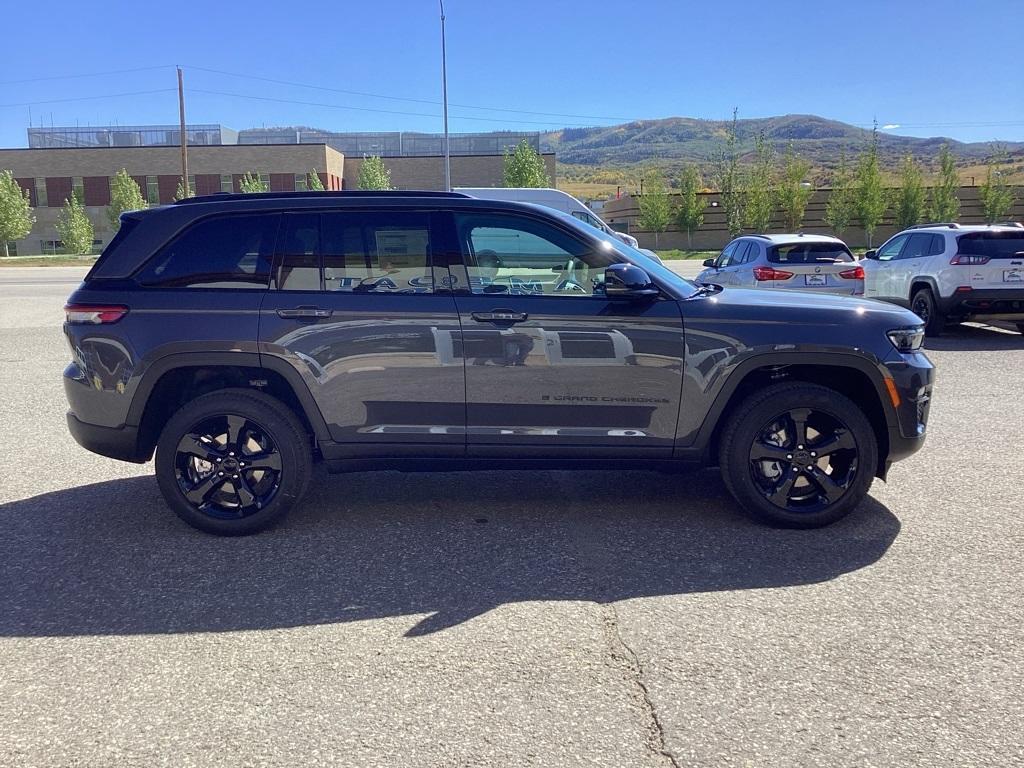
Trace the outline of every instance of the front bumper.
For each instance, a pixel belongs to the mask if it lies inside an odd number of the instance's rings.
[[[939,307],[943,315],[957,317],[999,316],[1008,319],[1024,319],[1024,287],[1019,288],[995,289],[975,289],[957,292],[951,296],[939,299]]]
[[[885,363],[886,375],[891,379],[899,399],[899,404],[889,408],[888,429],[889,444],[885,462],[885,470],[894,462],[908,457],[918,451],[924,443],[935,377],[935,367],[922,351],[911,354],[900,354]],[[893,405],[890,395],[889,406]]]

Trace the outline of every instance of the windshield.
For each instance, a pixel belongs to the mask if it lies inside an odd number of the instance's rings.
[[[698,293],[698,286],[693,282],[684,278],[660,262],[640,250],[629,245],[614,237],[610,237],[608,233],[573,216],[559,211],[548,210],[547,213],[553,213],[563,221],[592,236],[598,238],[629,261],[643,268],[650,275],[660,281],[675,286],[683,293],[688,295]]]

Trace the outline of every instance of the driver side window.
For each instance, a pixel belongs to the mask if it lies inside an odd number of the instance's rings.
[[[879,261],[887,261],[892,260],[898,257],[903,247],[909,236],[907,235],[901,235],[894,238],[884,245],[878,252],[877,256]]]
[[[565,296],[574,297],[603,295],[603,275],[605,268],[615,262],[612,253],[596,253],[587,245],[564,231],[545,222],[525,217],[505,214],[456,214],[456,223],[469,277],[471,291],[475,294]]]
[[[720,269],[729,266],[732,262],[732,256],[736,253],[737,249],[742,243],[738,240],[727,245],[718,258],[715,266]]]

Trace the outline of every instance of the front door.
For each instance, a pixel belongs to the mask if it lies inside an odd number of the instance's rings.
[[[592,248],[569,227],[563,228],[546,218],[506,212],[456,212],[453,226],[463,264],[453,266],[457,305],[462,328],[462,352],[466,374],[468,450],[471,455],[671,455],[679,410],[684,349],[681,312],[676,301],[666,298],[639,303],[608,300],[603,293],[604,268],[622,258],[611,248]]]
[[[465,451],[464,365],[454,351],[460,340],[459,321],[453,297],[433,275],[434,214],[407,210],[385,211],[349,210],[284,214],[279,237],[272,284],[260,311],[260,352],[285,359],[301,374],[327,422],[333,440],[349,446],[352,456],[400,454],[412,443],[417,453],[461,456]]]

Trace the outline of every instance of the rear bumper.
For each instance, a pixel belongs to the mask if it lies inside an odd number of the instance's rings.
[[[1024,319],[1024,287],[1018,288],[994,289],[975,289],[955,293],[950,297],[939,298],[939,307],[942,313],[948,316],[1003,316]]]
[[[67,412],[68,427],[72,436],[79,445],[92,452],[115,459],[137,463],[144,463],[150,459],[150,454],[141,455],[138,445],[138,428],[133,426],[124,426],[116,428],[94,425],[81,421],[73,413]]]

